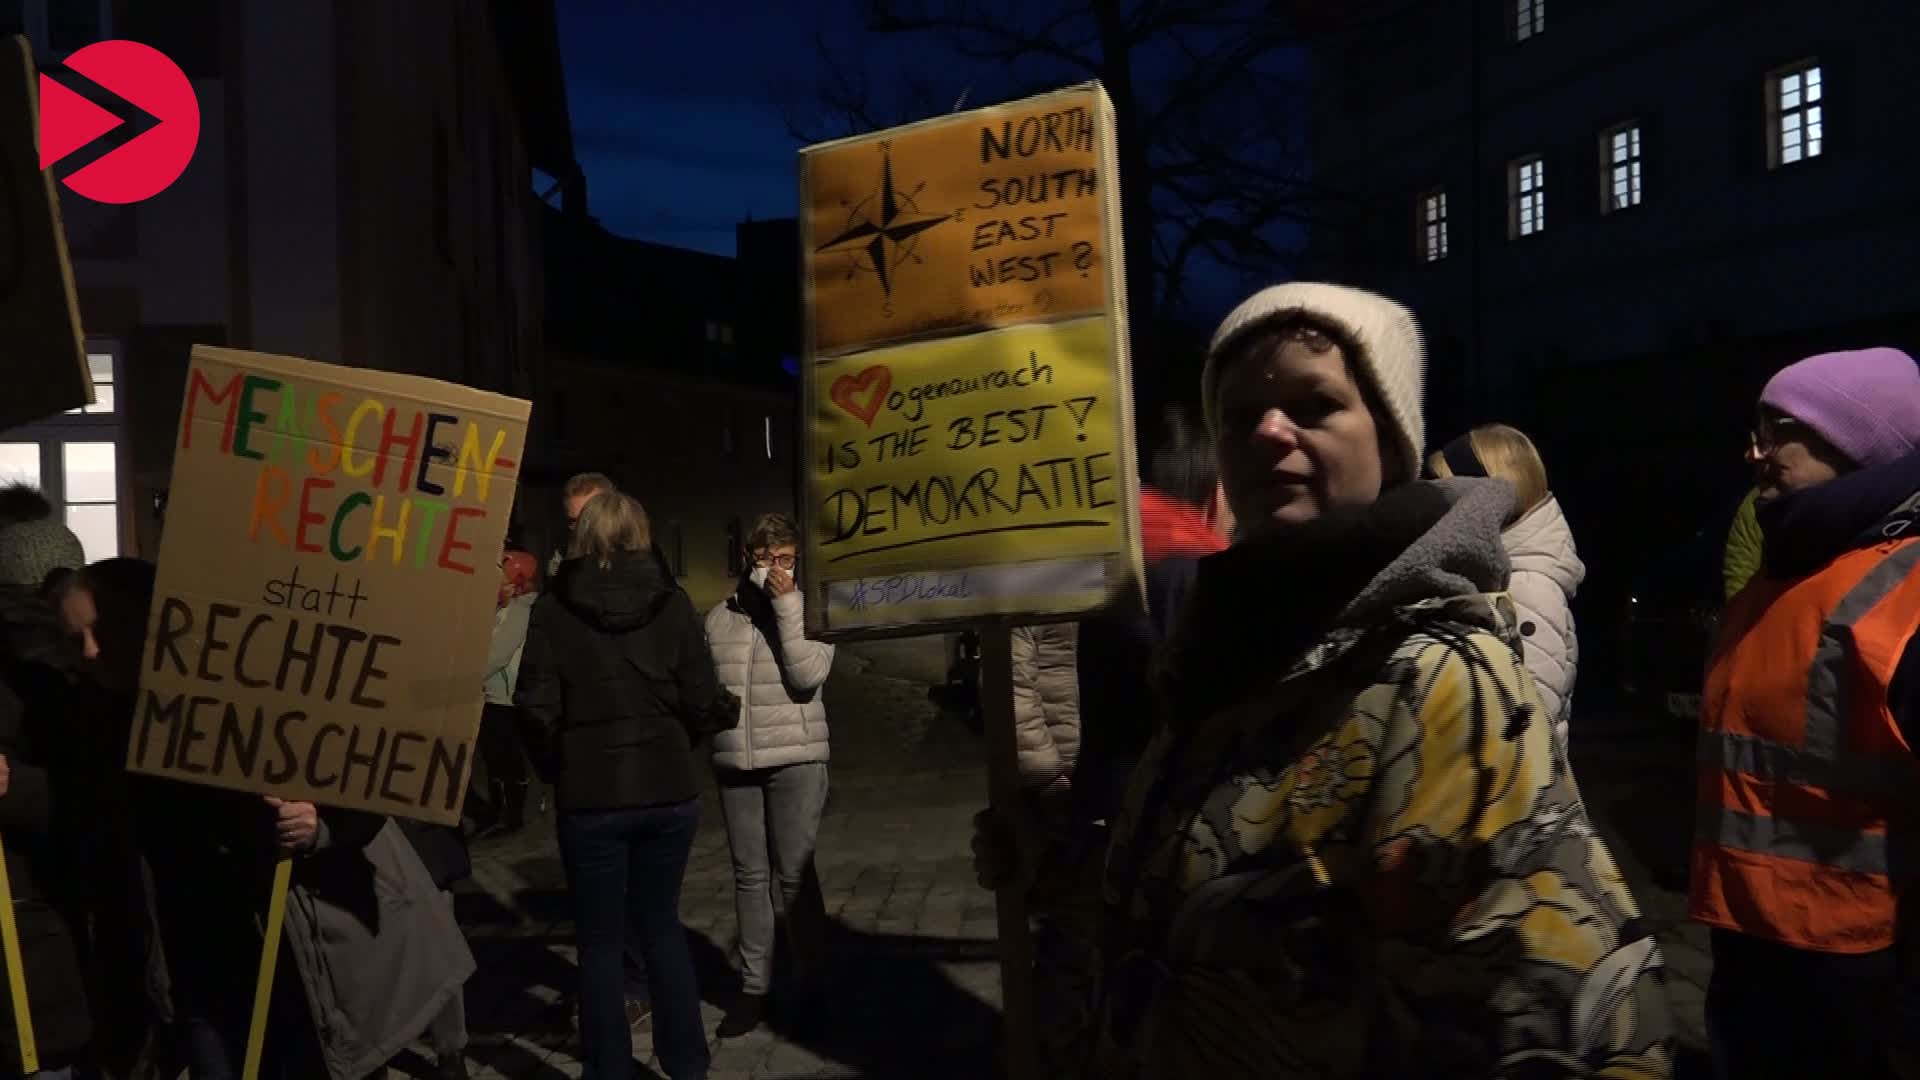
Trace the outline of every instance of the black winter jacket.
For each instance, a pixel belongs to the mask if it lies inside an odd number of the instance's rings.
[[[581,559],[564,562],[553,587],[533,608],[515,694],[531,758],[540,775],[556,787],[556,806],[562,811],[607,810],[684,802],[699,792],[691,748],[699,738],[738,723],[739,702],[719,684],[699,616],[684,591],[673,585],[648,553],[627,553],[604,568]]]
[[[1116,811],[1134,767],[1154,732],[1156,711],[1151,675],[1155,650],[1170,629],[1197,575],[1198,557],[1176,556],[1148,562],[1145,573],[1147,611],[1125,610],[1093,615],[1080,623],[1078,665],[1082,725],[1080,750],[1072,790],[1072,815],[1085,822],[1108,820]]]
[[[56,1068],[91,1042],[92,1024],[80,959],[84,902],[80,845],[87,835],[78,816],[90,794],[66,789],[63,783],[71,763],[67,734],[84,720],[66,640],[51,608],[24,590],[0,588],[0,755],[5,755],[10,773],[5,795],[0,795],[0,833],[22,951],[34,1032],[42,1068]],[[0,1076],[18,1074],[20,1058],[11,998],[0,989]]]

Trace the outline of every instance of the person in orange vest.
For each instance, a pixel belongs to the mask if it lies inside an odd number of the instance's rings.
[[[1902,1019],[1898,953],[1917,939],[1901,929],[1898,911],[1920,877],[1920,617],[1920,403],[1920,368],[1904,351],[1876,348],[1811,356],[1779,372],[1762,393],[1748,457],[1756,472],[1756,518],[1765,537],[1761,569],[1726,609],[1709,660],[1703,696],[1697,827],[1691,862],[1689,914],[1712,929],[1714,965],[1705,1008],[1719,1077],[1823,1076],[1861,1078],[1906,1075],[1903,1039],[1920,1040],[1920,1028]]]

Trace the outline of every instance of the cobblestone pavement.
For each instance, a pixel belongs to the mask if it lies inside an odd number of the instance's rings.
[[[792,1080],[835,1077],[974,1080],[991,1075],[997,1039],[998,982],[993,904],[972,882],[967,852],[969,817],[985,798],[981,741],[928,704],[921,662],[902,663],[902,652],[865,654],[856,646],[843,648],[825,693],[834,729],[833,791],[820,836],[818,865],[828,909],[836,920],[831,1022],[816,1039],[795,1039],[775,1028],[714,1045],[713,1080]],[[474,879],[460,895],[460,911],[481,968],[468,988],[472,1064],[480,1077],[576,1077],[569,1003],[574,954],[564,883],[547,815],[513,838],[479,844]],[[1701,1006],[1709,964],[1705,932],[1684,919],[1684,860],[1691,793],[1690,742],[1639,739],[1576,744],[1576,768],[1588,801],[1666,950],[1677,1025],[1685,1056],[1680,1077],[1704,1076]],[[729,961],[734,922],[730,863],[716,803],[710,790],[684,887],[683,909],[701,976],[710,1031],[736,983]],[[426,1075],[425,1058],[402,1060],[401,1071]],[[650,1036],[635,1038],[636,1058],[649,1060]]]
[[[958,720],[937,716],[920,671],[894,646],[871,663],[858,647],[843,648],[825,694],[834,731],[833,786],[819,841],[818,867],[829,914],[835,919],[831,1021],[817,1038],[801,1041],[782,1034],[777,1014],[771,1029],[714,1045],[713,1080],[783,1080],[820,1077],[978,1078],[990,1073],[997,1036],[998,981],[993,900],[972,883],[968,849],[970,815],[984,802],[986,788],[981,743]],[[474,878],[459,895],[460,913],[481,968],[469,985],[470,1063],[481,1077],[576,1077],[570,1003],[574,955],[563,874],[554,846],[550,816],[542,816],[517,836],[476,846]],[[710,1031],[738,982],[729,964],[734,925],[731,866],[716,799],[710,789],[685,882],[682,910],[693,939]],[[634,1040],[638,1060],[649,1060],[651,1039],[644,1031]],[[400,1071],[426,1075],[425,1057],[400,1062]]]

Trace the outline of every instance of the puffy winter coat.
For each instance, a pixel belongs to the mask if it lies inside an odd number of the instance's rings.
[[[721,683],[741,701],[741,723],[714,736],[712,763],[721,769],[750,770],[829,760],[830,752],[826,709],[818,691],[832,670],[834,647],[805,637],[802,594],[797,590],[771,599],[787,667],[784,679],[769,645],[733,596],[711,609],[705,621],[706,636]],[[789,683],[795,691],[816,691],[808,701],[797,704],[789,691]]]
[[[1012,676],[1019,768],[1023,782],[1030,788],[1041,788],[1073,774],[1080,744],[1080,716],[1077,655],[1078,628],[1071,623],[1018,627],[1012,633]]]
[[[699,795],[693,744],[705,733],[736,722],[739,707],[720,687],[696,608],[653,559],[641,553],[625,553],[600,566],[585,558],[567,562],[550,592],[535,606],[516,695],[531,758],[543,777],[553,782],[561,811],[610,810],[681,803]]]
[[[1115,821],[1107,868],[1108,932],[1100,1053],[1089,1075],[1105,1080],[1159,1078],[1666,1077],[1671,1074],[1670,1026],[1659,947],[1587,814],[1515,653],[1517,636],[1498,536],[1513,497],[1507,485],[1482,479],[1401,485],[1366,510],[1248,542],[1205,560],[1158,668],[1165,713]]]
[[[1551,496],[1503,532],[1502,539],[1512,566],[1510,587],[1519,624],[1524,660],[1562,748],[1565,744],[1579,657],[1575,623],[1569,605],[1585,575],[1584,565],[1578,556],[1571,533],[1558,501]]]
[[[513,704],[519,669],[532,610],[539,598],[538,594],[531,593],[513,598],[508,604],[496,609],[487,662],[487,673],[484,685],[484,699],[488,704],[507,705]]]

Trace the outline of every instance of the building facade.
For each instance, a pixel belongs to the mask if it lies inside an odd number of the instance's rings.
[[[540,498],[546,512],[535,514],[532,503],[524,504],[523,521],[541,517],[539,545],[552,546],[561,542],[559,482],[576,471],[604,472],[647,508],[654,538],[679,581],[702,609],[724,598],[735,585],[745,536],[757,515],[770,512],[794,513],[792,396],[710,377],[649,368],[602,357],[554,352],[550,360],[565,419],[557,430],[570,451],[549,459],[545,485],[524,487],[525,499]]]
[[[1750,475],[1743,459],[1759,387],[1780,366],[1813,352],[1886,343],[1920,351],[1920,298],[1893,267],[1920,239],[1920,203],[1911,190],[1920,150],[1904,120],[1920,90],[1911,44],[1920,33],[1920,6],[1851,0],[1809,7],[1778,0],[1672,0],[1666,3],[1464,0],[1409,4],[1384,0],[1353,5],[1311,45],[1315,180],[1335,194],[1310,238],[1315,274],[1374,287],[1410,304],[1428,332],[1428,439],[1442,441],[1477,423],[1503,420],[1534,436],[1589,570],[1579,598],[1587,686],[1604,693],[1627,613],[1658,602],[1689,610],[1713,602],[1721,543]]]
[[[1920,241],[1920,207],[1907,184],[1920,153],[1901,120],[1920,87],[1908,44],[1920,30],[1920,7],[1849,0],[1812,9],[1780,1],[1680,0],[1664,4],[1570,3],[1559,0],[1449,0],[1437,4],[1369,3],[1313,47],[1315,166],[1318,181],[1346,195],[1312,241],[1318,272],[1372,284],[1412,304],[1430,332],[1436,417],[1454,424],[1540,407],[1573,386],[1658,396],[1669,380],[1736,399],[1795,349],[1914,336],[1917,301],[1898,275],[1872,271],[1872,253]],[[1716,424],[1745,423],[1738,410],[1714,414]]]
[[[704,608],[732,590],[746,531],[762,512],[796,512],[796,380],[784,361],[798,350],[798,234],[790,221],[742,225],[738,259],[617,237],[577,208],[571,213],[548,209],[542,233],[547,251],[546,347],[551,358],[548,393],[535,410],[547,415],[546,438],[530,453],[522,484],[522,528],[529,546],[544,554],[565,541],[560,495],[567,476],[584,471],[603,472],[647,507],[656,541],[693,599]]]
[[[93,409],[0,434],[0,477],[36,482],[63,507],[92,560],[118,553],[155,554],[189,350],[200,342],[425,375],[524,397],[539,397],[542,298],[534,170],[575,178],[550,3],[428,0],[398,4],[331,2],[262,4],[233,0],[180,0],[163,5],[128,0],[22,0],[0,11],[33,41],[43,70],[90,41],[129,37],[172,57],[192,77],[202,116],[196,156],[178,182],[145,203],[111,208],[64,193],[62,206],[100,402]]]

